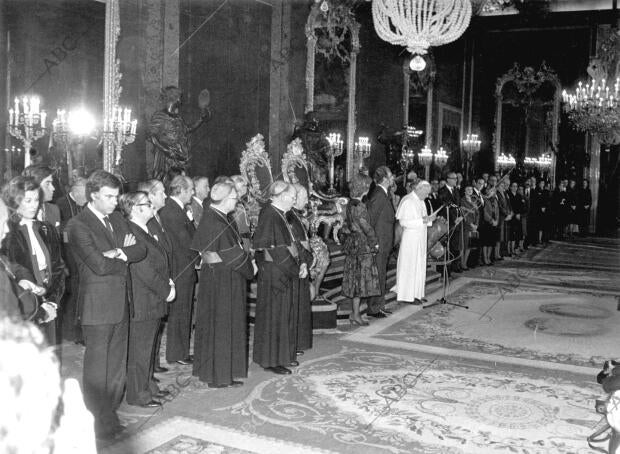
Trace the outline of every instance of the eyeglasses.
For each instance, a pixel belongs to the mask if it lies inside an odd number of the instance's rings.
[[[147,202],[145,203],[141,203],[134,205],[137,206],[145,206],[152,207],[152,203],[151,202]]]

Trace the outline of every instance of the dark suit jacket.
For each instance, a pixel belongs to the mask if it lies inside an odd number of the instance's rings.
[[[147,223],[147,226],[151,235],[156,237],[160,246],[165,250],[167,259],[167,266],[170,278],[172,278],[172,264],[173,248],[171,240],[167,232],[157,219],[158,218],[154,217]]]
[[[83,207],[79,206],[70,196],[71,195],[67,194],[66,195],[58,199],[56,203],[60,213],[61,226],[63,230],[69,220],[73,217],[78,214],[82,211]]]
[[[449,209],[449,221],[451,226],[454,224],[459,214],[457,208],[449,206],[452,204],[458,207],[461,205],[460,200],[460,195],[456,187],[453,187],[451,193],[447,186],[443,187],[438,190],[438,199],[441,204],[445,205],[446,208],[442,209],[439,214],[446,217],[446,210]]]
[[[2,252],[10,263],[21,265],[12,269],[18,282],[23,279],[28,280],[39,285],[44,284],[37,282],[33,266],[30,242],[25,225],[21,226],[18,221],[12,219],[9,223],[9,232],[2,244]],[[50,278],[45,287],[47,291],[45,297],[50,301],[58,304],[63,296],[65,287],[64,263],[62,258],[60,241],[56,230],[48,223],[35,220],[33,224],[33,229],[38,232],[49,255]]]
[[[195,231],[195,227],[192,221],[190,221],[185,212],[174,200],[168,198],[165,205],[159,212],[162,223],[167,232],[172,244],[172,268],[173,280],[184,279],[195,280],[195,265],[197,262],[197,252],[190,249]]]
[[[377,185],[369,196],[366,202],[371,225],[375,231],[379,242],[380,252],[389,253],[392,249],[394,238],[395,213],[393,205],[391,200],[386,193],[383,188]]]
[[[192,197],[192,199],[189,205],[190,205],[192,212],[194,220],[194,224],[197,229],[203,214],[204,208],[198,203],[194,197]]]
[[[137,243],[145,245],[146,251],[146,257],[140,261],[131,263],[129,267],[131,275],[132,293],[131,319],[136,321],[157,320],[166,315],[166,299],[170,293],[169,274],[166,251],[157,241],[140,227],[130,221],[129,226],[131,232],[135,235]]]
[[[128,263],[136,262],[144,258],[146,254],[146,247],[137,241],[135,245],[128,247],[122,247],[125,235],[130,233],[127,223],[117,211],[108,216],[114,232],[113,236],[103,224],[87,206],[82,212],[70,220],[67,226],[68,237],[79,271],[78,309],[83,325],[117,324],[121,322],[127,309],[126,305],[128,268]],[[120,247],[127,257],[127,263],[119,259],[112,259],[104,257],[103,252]]]
[[[44,221],[52,225],[57,231],[59,234],[61,231],[61,217],[59,208],[56,204],[49,202],[44,202],[41,207],[43,211],[43,221]]]

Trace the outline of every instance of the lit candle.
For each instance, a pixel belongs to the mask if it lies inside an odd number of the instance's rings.
[[[14,125],[14,111],[11,107],[11,109],[9,109],[9,125],[12,126]]]
[[[20,112],[19,107],[19,99],[16,97],[14,101],[15,109],[15,116],[18,117],[19,117]]]
[[[46,121],[46,117],[47,115],[46,111],[42,110],[40,113],[40,118],[41,128],[45,128]]]
[[[134,135],[135,137],[137,125],[137,119],[135,119],[131,121],[131,135]]]
[[[29,107],[28,98],[24,96],[22,100],[23,107],[23,111],[24,115],[28,115],[30,110]]]

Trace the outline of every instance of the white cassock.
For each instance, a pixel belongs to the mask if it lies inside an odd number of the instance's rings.
[[[397,294],[397,300],[411,302],[416,298],[420,299],[424,297],[425,288],[427,257],[427,227],[432,224],[423,222],[423,216],[428,215],[424,201],[419,199],[415,192],[412,192],[402,199],[396,213],[396,217],[403,229],[399,250],[397,266],[397,280],[396,285],[393,289]]]

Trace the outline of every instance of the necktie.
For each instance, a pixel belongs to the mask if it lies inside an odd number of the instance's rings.
[[[108,216],[104,216],[103,218],[106,228],[110,233],[112,236],[113,238],[113,235],[114,231],[110,222]]]

